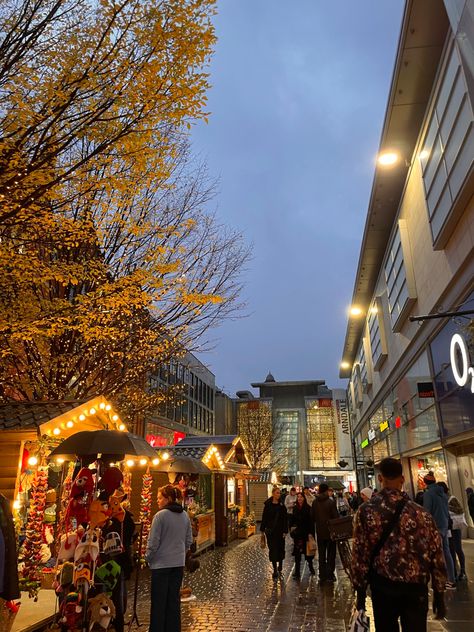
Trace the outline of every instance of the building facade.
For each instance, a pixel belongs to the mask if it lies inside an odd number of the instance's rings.
[[[258,468],[274,467],[286,483],[296,483],[311,486],[326,480],[337,481],[350,488],[355,482],[345,390],[330,390],[323,381],[303,381],[277,382],[270,373],[264,382],[252,383],[252,387],[259,389],[258,398],[248,391],[239,391],[234,402],[237,431],[245,443],[249,460],[255,459],[255,452],[260,450],[264,457],[256,464]],[[343,468],[339,462],[347,463]]]
[[[168,365],[159,367],[156,373],[150,377],[150,388],[166,391],[170,388],[172,394],[167,400],[155,413],[148,416],[145,423],[145,436],[152,445],[159,446],[173,445],[188,435],[215,434],[215,375],[192,354],[188,352],[183,358],[172,362]]]
[[[365,484],[374,484],[378,461],[387,456],[401,457],[409,493],[413,495],[423,486],[422,476],[432,469],[438,480],[447,481],[453,493],[465,502],[465,487],[474,486],[474,386],[473,382],[474,240],[474,0],[411,0],[407,1],[367,217],[344,346],[340,376],[349,378],[348,400],[360,478]]]

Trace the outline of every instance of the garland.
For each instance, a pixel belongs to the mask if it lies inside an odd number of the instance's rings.
[[[20,583],[21,589],[28,592],[29,596],[34,598],[37,602],[37,595],[41,583],[39,569],[40,564],[44,514],[46,502],[46,493],[48,485],[48,470],[44,467],[38,467],[33,479],[31,487],[31,498],[30,507],[28,514],[24,547],[24,566]]]
[[[144,561],[147,541],[151,526],[152,485],[153,479],[148,470],[143,476],[142,491],[140,506],[140,521],[142,524],[142,545],[140,553],[140,559],[143,564]]]

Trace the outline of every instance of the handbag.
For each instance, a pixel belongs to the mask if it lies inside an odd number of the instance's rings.
[[[368,632],[370,629],[370,619],[364,610],[360,610],[354,609],[349,625],[348,632]]]
[[[266,538],[264,533],[261,533],[260,546],[261,549],[265,549],[266,547]]]
[[[314,557],[316,553],[317,548],[315,538],[310,534],[309,533],[308,540],[306,543],[306,556],[309,557]]]

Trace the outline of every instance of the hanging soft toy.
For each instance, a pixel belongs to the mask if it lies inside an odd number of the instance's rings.
[[[68,560],[72,560],[74,557],[76,547],[80,541],[84,533],[84,529],[81,527],[76,531],[71,532],[62,535],[60,539],[60,545],[58,555],[58,560],[59,562]]]
[[[115,467],[110,467],[105,470],[103,475],[98,484],[98,488],[105,491],[109,497],[111,495],[122,485],[123,479],[123,474],[119,468]]]
[[[126,497],[126,496],[121,490],[116,489],[109,499],[110,517],[116,519],[120,522],[123,522],[125,518],[125,510],[122,504]]]
[[[91,632],[94,628],[102,630],[108,630],[112,618],[114,618],[116,613],[114,604],[108,596],[104,594],[100,594],[88,600],[88,614],[90,623],[89,628],[89,632]]]
[[[97,499],[92,501],[89,508],[89,520],[90,528],[94,529],[97,527],[103,527],[107,522],[111,514],[108,501],[105,501]]]
[[[65,598],[61,608],[61,615],[60,622],[68,632],[75,632],[81,629],[83,608],[81,604],[81,595],[77,592],[70,592]]]
[[[89,522],[89,506],[91,502],[94,486],[93,473],[87,468],[81,468],[72,486],[67,511],[67,522],[74,517],[78,525]]]
[[[88,529],[82,536],[75,549],[74,556],[75,563],[86,556],[90,556],[90,557],[94,563],[99,555],[99,547],[100,531],[97,529]]]

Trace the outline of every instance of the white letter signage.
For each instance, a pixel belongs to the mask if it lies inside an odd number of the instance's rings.
[[[473,394],[474,392],[474,368],[470,364],[470,360],[468,348],[465,341],[460,334],[454,334],[452,337],[450,347],[450,358],[451,366],[455,381],[459,386],[463,387],[467,385],[470,378],[471,381],[470,387]],[[457,355],[459,351],[460,357]]]

